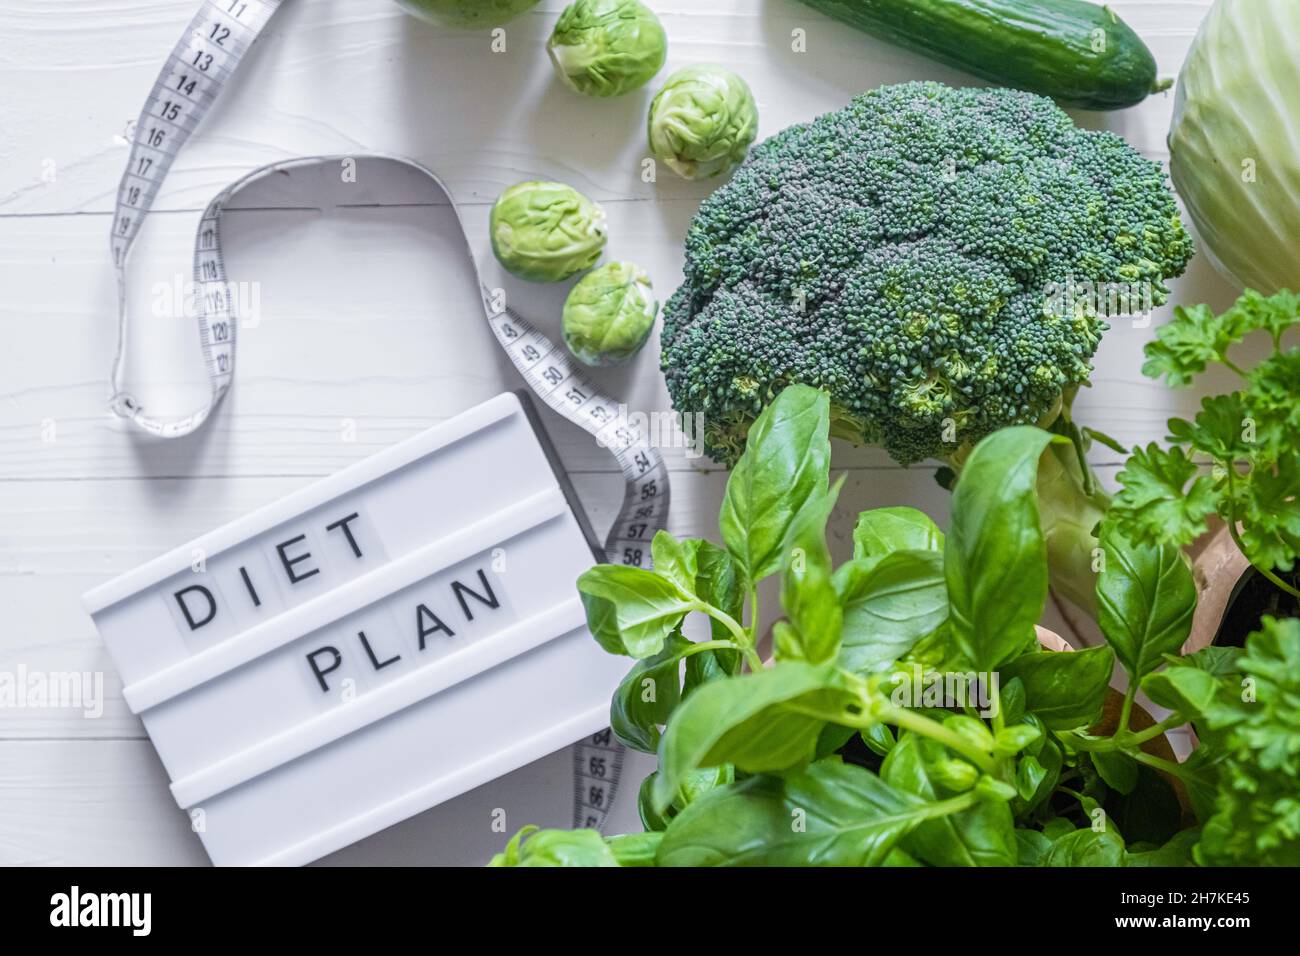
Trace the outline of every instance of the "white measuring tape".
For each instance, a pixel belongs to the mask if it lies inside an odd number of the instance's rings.
[[[132,246],[175,158],[284,0],[206,0],[168,58],[139,117],[128,163],[119,188],[110,241],[118,282],[118,346],[113,365],[113,412],[152,434],[168,438],[186,435],[201,427],[230,388],[233,376],[238,318],[228,287],[220,237],[223,208],[232,196],[255,181],[292,169],[368,158],[345,156],[317,157],[280,162],[255,170],[221,192],[205,209],[197,232],[194,262],[200,344],[211,390],[205,405],[188,415],[166,419],[153,416],[124,387],[124,364],[128,326],[126,268]],[[617,458],[625,481],[624,502],[604,543],[609,562],[649,567],[651,538],[666,524],[669,502],[669,477],[661,454],[619,414],[619,404],[588,385],[568,355],[508,308],[499,305],[479,280],[485,316],[497,340],[535,394],[550,408],[592,435]],[[608,729],[574,746],[574,827],[603,827],[618,786],[625,751]],[[447,198],[464,239],[467,264],[478,280],[474,256],[450,192],[435,174],[411,160],[379,156],[420,170]]]

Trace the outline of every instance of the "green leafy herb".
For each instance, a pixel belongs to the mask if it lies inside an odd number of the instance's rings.
[[[944,547],[944,535],[931,518],[917,509],[906,507],[889,507],[870,510],[860,515],[853,534],[855,560],[877,560],[895,551],[914,550],[942,552]]]
[[[1164,655],[1174,653],[1184,644],[1190,631],[1196,599],[1196,589],[1189,564],[1179,549],[1169,545],[1134,545],[1112,529],[1103,535],[1102,542],[1106,560],[1098,580],[1098,622],[1116,656],[1134,684],[1163,663]]]
[[[1202,864],[1300,866],[1300,619],[1281,621],[1266,617],[1263,629],[1247,638],[1245,655],[1239,661],[1245,680],[1237,683],[1237,694],[1222,693],[1209,709],[1207,725],[1225,757],[1219,770],[1221,784],[1217,790],[1213,815],[1205,822],[1203,838],[1196,850],[1196,860]]]
[[[654,572],[635,567],[603,564],[591,568],[579,578],[578,585],[594,636],[607,651],[639,658],[651,656],[659,653],[669,635],[695,606],[693,597],[672,580]]]
[[[797,654],[784,653],[777,655],[783,659],[793,656],[811,663],[821,663],[834,657],[839,649],[844,615],[832,578],[832,561],[825,537],[826,525],[839,493],[842,481],[819,499],[809,500],[792,522],[787,538],[787,557],[783,567],[782,602],[791,628],[797,635]]]
[[[884,865],[902,860],[893,856],[898,839],[936,812],[932,806],[892,787],[867,770],[835,762],[822,762],[783,777],[759,776],[715,792],[691,805],[672,824],[659,847],[658,864],[665,866],[737,866],[752,865],[797,866],[826,865],[853,866]]]
[[[1023,689],[1025,709],[1033,713],[1050,729],[1063,730],[1091,726],[1099,717],[1113,669],[1114,656],[1110,647],[1100,646],[1072,653],[1052,653],[1035,650],[1016,658],[1002,668],[1003,680],[1016,679]]]
[[[1118,478],[1123,487],[1113,502],[1109,520],[1123,533],[1139,543],[1185,546],[1207,530],[1206,519],[1216,513],[1224,519],[1245,557],[1277,588],[1300,601],[1300,591],[1291,575],[1300,552],[1300,444],[1295,437],[1300,424],[1300,349],[1283,349],[1282,336],[1300,322],[1300,298],[1285,290],[1269,298],[1248,290],[1231,309],[1218,316],[1207,306],[1175,310],[1174,319],[1157,331],[1157,340],[1147,346],[1146,374],[1182,387],[1191,383],[1213,363],[1239,376],[1237,391],[1204,399],[1194,420],[1172,419],[1169,423],[1169,448],[1134,449]],[[1254,332],[1268,335],[1273,352],[1251,369],[1242,368],[1229,356],[1232,348]]]
[[[621,741],[632,748],[648,753],[655,753],[660,738],[659,725],[663,725],[681,698],[680,668],[682,660],[697,646],[678,634],[673,634],[659,653],[638,662],[619,685],[611,702],[611,727]]]
[[[698,768],[729,763],[750,773],[788,770],[811,762],[823,724],[836,721],[855,700],[852,694],[838,686],[833,665],[815,666],[791,660],[755,674],[712,682],[698,689],[676,711],[660,746],[660,776],[655,789],[656,804],[660,809],[667,806],[683,775]]]
[[[1061,440],[1037,428],[1017,427],[998,431],[980,443],[964,467],[953,496],[953,519],[945,545],[945,568],[950,602],[953,639],[977,669],[992,671],[1015,656],[1033,639],[1033,628],[1041,616],[1047,593],[1046,551],[1034,495],[1039,458],[1050,442]]]
[[[825,393],[805,385],[786,389],[753,423],[748,437],[752,453],[744,455],[730,474],[719,520],[723,541],[749,583],[755,583],[779,569],[788,530],[808,500],[824,495],[829,471],[829,399]]]
[[[827,543],[827,524],[838,497],[828,475],[829,418],[824,398],[809,388],[789,388],[761,414],[728,491],[722,523],[727,547],[661,534],[653,541],[654,570],[600,566],[578,581],[593,635],[606,650],[638,659],[614,695],[610,720],[621,739],[659,757],[637,796],[646,833],[605,839],[592,831],[520,831],[493,861],[497,865],[878,865],[882,866],[1300,864],[1300,621],[1270,621],[1238,651],[1212,648],[1180,658],[1197,595],[1186,560],[1171,542],[1132,538],[1115,523],[1102,527],[1104,566],[1095,580],[1095,601],[1109,645],[1067,653],[1044,651],[1033,634],[1046,592],[1047,543],[1036,514],[1041,492],[1040,456],[1064,467],[1056,435],[1026,427],[998,432],[972,449],[955,492],[948,536],[916,511],[892,508],[858,516],[852,559],[836,568]],[[1173,431],[1198,449],[1231,451],[1231,404],[1212,403],[1206,420]],[[784,618],[773,625],[774,662],[760,656],[757,580],[778,571]],[[1167,730],[1192,722],[1201,745],[1182,763],[1162,758],[1153,744]],[[1130,675],[1116,724],[1099,723],[1116,659]],[[1130,725],[1138,689],[1171,712],[1156,724],[1138,729]],[[1292,499],[1258,481],[1253,501],[1273,501],[1284,532]],[[1172,779],[1189,798],[1201,826],[1189,830]],[[1275,327],[1276,316],[1261,308],[1239,323]],[[692,641],[689,615],[708,618],[708,635]]]
[[[948,594],[944,576],[942,555],[938,551],[898,550],[872,561],[861,557],[841,566],[834,575],[838,599],[842,606],[842,640],[839,653],[841,665],[854,672],[865,673],[885,667],[902,657],[922,639],[938,630],[948,619]]]

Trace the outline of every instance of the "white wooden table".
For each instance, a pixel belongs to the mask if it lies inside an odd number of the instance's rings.
[[[90,672],[104,675],[102,716],[38,707],[0,709],[0,864],[203,863],[207,858],[169,794],[165,775],[77,598],[85,590],[213,527],[517,384],[470,300],[447,290],[428,224],[436,213],[416,196],[398,206],[325,208],[268,189],[227,217],[230,279],[259,283],[263,322],[243,335],[234,391],[199,435],[167,443],[144,439],[109,419],[107,378],[115,334],[108,238],[111,204],[127,151],[125,135],[163,58],[197,6],[194,0],[0,0],[0,485],[0,672]],[[502,187],[529,177],[564,179],[605,205],[611,217],[609,255],[647,267],[665,298],[680,279],[681,237],[707,187],[671,179],[641,182],[645,115],[652,88],[612,102],[581,98],[554,82],[543,44],[565,0],[547,0],[506,27],[506,51],[493,53],[487,33],[441,33],[402,14],[390,0],[288,0],[237,81],[181,157],[134,257],[133,382],[157,402],[193,403],[204,393],[192,322],[150,316],[153,285],[186,276],[195,214],[218,189],[253,167],[295,155],[382,151],[412,156],[439,172],[464,204],[480,263],[525,315],[553,333],[566,286],[538,287],[504,278],[487,250],[486,208]],[[963,83],[961,75],[836,25],[792,0],[651,0],[671,39],[666,72],[691,62],[721,61],[749,80],[761,109],[760,137],[843,104],[853,94],[881,83],[927,77]],[[527,823],[566,825],[570,800],[569,755],[561,752],[338,854],[333,862],[479,863],[502,844],[492,811],[503,807],[510,832]],[[1138,373],[1150,329],[1120,322],[1101,346],[1093,388],[1080,402],[1080,416],[1128,444],[1159,438],[1167,416],[1196,407],[1196,393],[1171,393]],[[946,500],[927,467],[898,470],[881,453],[839,448],[835,465],[850,473],[835,527],[842,544],[857,510],[909,502],[946,520]],[[1174,75],[1210,0],[1112,0],[1110,5],[1148,40],[1164,75]],[[550,416],[551,433],[598,530],[607,526],[622,489],[611,460],[580,432]],[[673,531],[713,536],[725,474],[679,454],[673,458]],[[1082,123],[1108,125],[1162,161],[1172,98],[1162,94],[1123,114],[1077,114]],[[596,373],[601,385],[641,410],[668,408],[653,343],[630,368]],[[1202,257],[1175,287],[1175,301],[1226,304],[1236,295]],[[615,828],[635,827],[634,787],[648,762],[636,759],[615,815]],[[1114,474],[1117,456],[1103,451],[1096,460],[1103,475]],[[807,53],[791,51],[793,29],[807,30]]]

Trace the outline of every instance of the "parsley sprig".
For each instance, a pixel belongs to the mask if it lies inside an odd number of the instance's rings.
[[[1300,380],[1300,348],[1283,346],[1283,335],[1300,321],[1300,296],[1285,290],[1269,298],[1249,290],[1227,312],[1217,315],[1207,305],[1176,309],[1174,319],[1158,331],[1157,340],[1147,345],[1143,373],[1153,378],[1164,377],[1171,386],[1186,387],[1214,364],[1234,372],[1242,382],[1236,392],[1205,398],[1194,420],[1170,419],[1167,448],[1155,443],[1135,449],[1118,478],[1123,488],[1113,501],[1110,517],[1124,534],[1143,543],[1186,546],[1207,530],[1207,518],[1216,514],[1225,520],[1242,554],[1276,587],[1300,600],[1300,590],[1278,573],[1290,574],[1300,553]],[[1228,353],[1252,333],[1264,333],[1272,342],[1271,354],[1252,368],[1243,368]]]

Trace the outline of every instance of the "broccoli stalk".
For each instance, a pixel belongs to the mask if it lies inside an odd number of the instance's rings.
[[[1096,531],[1110,504],[1110,499],[1088,464],[1086,455],[1094,439],[1122,451],[1122,447],[1107,436],[1076,425],[1071,416],[1072,394],[1062,403],[1062,412],[1048,429],[1070,439],[1070,445],[1056,443],[1049,447],[1040,461],[1037,488],[1040,519],[1046,541],[1052,589],[1094,618],[1096,611],[1096,550],[1099,546]]]

